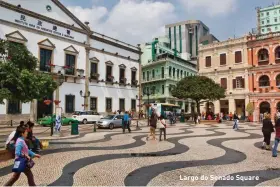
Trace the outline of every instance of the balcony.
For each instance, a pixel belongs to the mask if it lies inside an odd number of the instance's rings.
[[[133,86],[137,87],[138,81],[139,80],[132,80],[131,82],[131,86]]]
[[[97,73],[91,73],[91,77],[89,77],[93,80],[98,80],[100,75]]]
[[[260,60],[258,61],[258,65],[261,66],[268,65],[269,64],[269,60],[267,59],[265,60]]]
[[[108,83],[112,83],[113,85],[114,77],[115,76],[108,75],[106,79],[107,84]]]
[[[120,78],[119,83],[121,85],[126,85],[127,79],[125,78]]]
[[[169,79],[167,80],[179,81],[185,77],[179,77],[175,76],[175,77],[167,75],[168,74],[165,74],[163,79],[162,75],[154,76],[156,77],[151,77],[148,79],[142,79],[142,83],[154,82],[159,81],[163,81]]]

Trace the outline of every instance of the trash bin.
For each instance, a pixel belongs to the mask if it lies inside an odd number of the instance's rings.
[[[76,120],[72,122],[71,127],[71,135],[78,135],[79,133],[78,124],[79,124],[78,120]]]
[[[180,119],[180,122],[185,122],[185,118],[183,114]]]

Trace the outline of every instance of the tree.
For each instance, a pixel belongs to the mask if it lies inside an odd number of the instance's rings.
[[[211,79],[207,77],[203,76],[190,76],[180,80],[171,92],[174,97],[181,99],[191,99],[195,101],[197,108],[197,112],[200,113],[200,104],[207,101],[213,101],[218,100],[225,97],[225,89],[220,86],[220,85],[216,83]]]
[[[49,74],[45,74],[38,71],[36,69],[38,62],[37,58],[32,55],[28,50],[25,45],[12,42],[9,42],[4,40],[0,40],[0,55],[4,58],[0,58],[0,103],[3,103],[4,99],[20,101],[24,102],[29,102],[35,99],[40,100],[52,93],[57,87],[56,83]]]
[[[246,107],[246,111],[250,114],[248,115],[252,115],[254,111],[254,104],[250,102],[249,102]]]

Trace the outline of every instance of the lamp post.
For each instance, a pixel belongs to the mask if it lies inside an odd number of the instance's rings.
[[[139,104],[138,105],[139,109],[138,114],[137,127],[135,128],[140,130],[139,125],[138,127],[139,118],[140,120],[140,116],[141,104],[140,106],[141,100],[143,96],[139,96],[139,100],[138,97],[138,95],[136,95],[136,99],[140,102],[138,102]]]
[[[154,94],[152,93],[148,90],[146,91],[145,89],[143,93],[145,95],[147,95],[148,99],[148,108],[147,113],[148,119],[147,117],[148,121],[148,127],[150,123],[149,120],[149,110],[150,100],[149,99],[150,95]]]
[[[90,93],[91,95],[90,91],[86,92],[88,93],[83,95],[83,91],[81,89],[80,91],[80,96],[84,98],[84,109],[85,111],[86,103],[87,102],[85,102],[88,97],[90,97]]]

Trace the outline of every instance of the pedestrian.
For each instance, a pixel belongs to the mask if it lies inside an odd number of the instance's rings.
[[[260,122],[262,123],[263,122],[264,114],[262,112],[260,115]]]
[[[130,118],[128,112],[126,111],[123,117],[123,133],[125,133],[125,129],[127,128],[129,132],[130,133],[131,133],[130,124]]]
[[[160,123],[159,124],[160,132],[159,141],[161,141],[162,133],[164,134],[164,140],[166,140],[166,123],[163,116],[161,115],[159,119],[161,119],[159,121]]]
[[[280,114],[278,114],[277,117],[278,118],[276,122],[275,123],[275,130],[276,134],[275,137],[274,146],[272,151],[272,155],[273,157],[277,157],[277,149],[280,139]]]
[[[200,124],[201,118],[201,114],[199,114],[197,120],[198,124]]]
[[[28,144],[29,149],[32,149],[33,152],[38,153],[40,149],[42,149],[43,146],[42,145],[39,139],[34,136],[33,135],[33,131],[34,123],[33,123],[29,121],[28,123],[27,121],[28,129],[28,134],[27,138]]]
[[[168,115],[169,121],[170,121],[170,125],[172,125],[173,121],[172,117],[173,119],[173,115],[171,111],[170,111]]]
[[[11,178],[4,186],[12,186],[19,178],[22,172],[27,176],[29,186],[36,186],[33,175],[31,169],[35,163],[30,159],[35,157],[40,158],[41,156],[32,152],[33,151],[28,150],[28,146],[26,145],[25,140],[26,139],[28,134],[27,127],[25,126],[19,126],[16,131],[20,135],[19,136],[16,141],[15,156],[15,163],[13,169],[13,174]],[[22,166],[22,168],[19,167]],[[18,171],[21,170],[23,170],[22,171]]]
[[[233,128],[234,130],[238,130],[239,129],[238,125],[239,121],[239,118],[236,112],[234,112],[234,116],[233,117],[234,123]]]
[[[274,130],[273,125],[271,121],[270,114],[266,113],[264,114],[263,125],[262,130],[264,138],[262,146],[263,149],[265,146],[266,143],[266,149],[268,150],[270,149],[271,133],[275,131]]]
[[[152,113],[150,119],[150,135],[145,139],[148,140],[149,140],[149,136],[152,136],[154,141],[155,139],[156,141],[155,135],[155,131],[157,127],[157,123],[158,117],[156,112],[154,108],[152,108]]]

